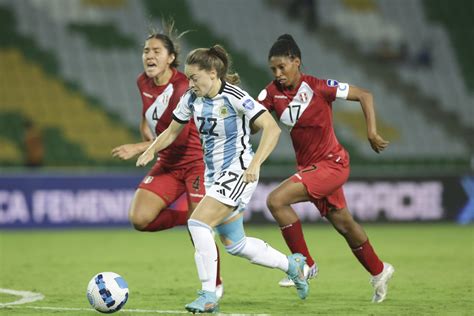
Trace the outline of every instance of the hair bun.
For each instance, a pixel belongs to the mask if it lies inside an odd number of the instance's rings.
[[[290,34],[284,34],[280,35],[277,39],[278,40],[284,40],[288,41],[295,42],[293,38]]]

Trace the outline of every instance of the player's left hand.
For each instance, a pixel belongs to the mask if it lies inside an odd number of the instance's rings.
[[[260,170],[260,165],[256,164],[250,163],[249,167],[246,169],[243,175],[243,182],[245,183],[249,183],[257,181],[259,176]]]
[[[126,144],[113,148],[111,154],[112,152],[112,156],[123,160],[127,160],[132,158],[139,154],[140,152],[137,147],[136,144]]]
[[[376,134],[375,134],[371,136],[370,135],[368,139],[372,148],[376,153],[380,153],[382,151],[389,145],[389,141],[384,140],[380,135]]]

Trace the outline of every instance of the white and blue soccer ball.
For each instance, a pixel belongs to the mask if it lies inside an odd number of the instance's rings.
[[[102,272],[95,275],[89,282],[87,290],[87,297],[92,307],[98,311],[104,313],[113,313],[120,310],[124,306],[128,299],[129,295],[129,290],[126,281],[119,275],[113,272]]]

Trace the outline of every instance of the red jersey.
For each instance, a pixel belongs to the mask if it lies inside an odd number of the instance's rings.
[[[259,94],[258,99],[269,111],[274,111],[281,122],[290,130],[293,145],[299,170],[325,159],[334,157],[330,155],[338,155],[344,158],[348,157],[346,151],[339,143],[335,135],[333,126],[332,107],[332,102],[335,100],[338,89],[338,82],[334,80],[324,80],[308,75],[302,74],[301,81],[299,85],[294,89],[290,90],[283,89],[279,83],[275,81],[272,82]],[[348,89],[347,84],[344,84],[344,89]]]
[[[145,73],[140,74],[137,80],[137,84],[142,100],[142,114],[153,133],[157,136],[169,126],[172,120],[172,114],[181,97],[188,88],[188,80],[184,74],[173,68],[173,75],[167,84],[161,86],[157,86],[152,78],[147,77]],[[198,132],[192,119],[184,128],[175,141],[167,148],[159,153],[159,158],[162,164],[168,167],[175,167],[182,166],[197,160],[203,160],[203,155]]]

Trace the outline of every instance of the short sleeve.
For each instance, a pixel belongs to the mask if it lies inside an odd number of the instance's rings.
[[[333,102],[336,98],[343,99],[347,99],[348,94],[349,90],[349,85],[346,83],[339,82],[333,79],[327,79],[325,80],[318,80],[318,89],[320,93],[324,96],[324,98],[330,102]]]
[[[182,124],[184,124],[188,123],[191,118],[192,114],[191,107],[192,102],[195,100],[195,95],[191,92],[193,91],[189,91],[183,95],[178,103],[178,104],[173,112],[173,119],[178,122]]]
[[[255,100],[250,96],[246,93],[245,93],[244,97],[240,99],[238,103],[237,104],[237,110],[244,113],[247,118],[248,118],[250,122],[252,122],[256,119],[262,114],[266,111],[266,108],[260,103]]]
[[[268,111],[272,111],[274,110],[273,105],[273,97],[268,92],[268,88],[264,88],[259,94],[257,98],[258,102],[260,102]]]
[[[145,117],[146,107],[146,97],[144,93],[142,88],[143,82],[143,74],[142,74],[137,77],[136,82],[137,87],[142,101],[142,116]]]

